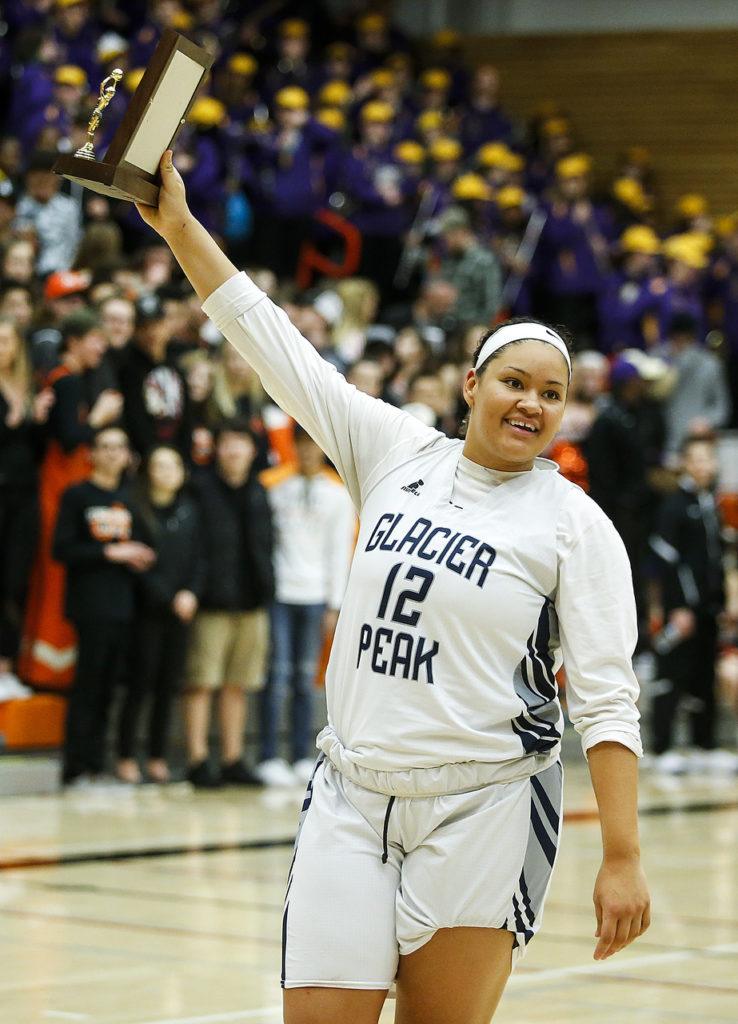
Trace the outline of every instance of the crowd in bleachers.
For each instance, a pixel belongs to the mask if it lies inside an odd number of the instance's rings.
[[[52,171],[56,157],[83,145],[101,81],[118,67],[124,75],[94,140],[102,157],[164,29],[175,28],[215,53],[213,72],[177,140],[174,157],[194,212],[318,350],[358,387],[456,436],[465,411],[459,387],[481,333],[506,316],[536,317],[567,328],[574,342],[574,371],[563,429],[548,454],[604,508],[622,535],[633,565],[644,653],[656,635],[655,749],[665,770],[682,771],[689,762],[671,749],[679,696],[689,694],[694,744],[711,767],[738,768],[717,746],[714,665],[718,648],[735,641],[737,595],[724,587],[726,527],[738,527],[732,505],[722,519],[715,498],[715,436],[738,423],[738,214],[713,210],[698,191],[682,197],[674,210],[663,209],[645,140],[626,140],[617,168],[596,168],[580,143],[587,130],[546,96],[525,124],[505,112],[503,82],[494,66],[467,67],[461,38],[449,30],[421,42],[399,32],[382,10],[339,21],[319,4],[275,3],[251,13],[240,5],[174,0],[97,4],[83,0],[8,0],[0,49],[0,676],[17,677],[36,689],[71,690],[63,781],[81,785],[105,771],[104,725],[115,679],[125,685],[114,754],[118,777],[138,782],[142,706],[148,701],[144,754],[149,778],[166,781],[173,697],[183,685],[189,779],[197,785],[285,783],[310,769],[312,686],[322,638],[335,619],[350,552],[351,516],[339,484],[311,443],[267,397],[254,374],[205,317],[169,253],[130,205],[72,186]],[[258,756],[243,757],[247,695],[265,682]],[[214,771],[208,745],[211,702],[220,693],[221,771]],[[287,760],[278,746],[280,702],[291,686],[294,717]],[[299,528],[307,543],[289,543]]]

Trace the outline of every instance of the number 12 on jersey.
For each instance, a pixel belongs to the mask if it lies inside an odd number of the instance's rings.
[[[438,642],[384,626],[374,627],[366,623],[361,626],[357,664],[358,669],[366,656],[374,673],[433,684],[433,660],[439,649]],[[413,604],[423,603],[434,580],[434,573],[414,565],[408,568],[403,579],[413,585],[393,594],[394,586],[403,563],[397,563],[390,568],[382,593],[377,612],[377,619],[415,628],[420,620],[421,610],[412,608]]]

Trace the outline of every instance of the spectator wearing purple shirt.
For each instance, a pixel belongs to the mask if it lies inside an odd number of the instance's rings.
[[[485,142],[500,141],[510,144],[513,138],[513,126],[511,121],[499,105],[499,91],[500,83],[498,70],[491,65],[482,65],[475,70],[472,80],[469,100],[461,117],[460,136],[466,154],[474,154]]]
[[[608,354],[627,349],[647,349],[655,343],[658,337],[657,315],[664,283],[662,279],[656,280],[656,258],[661,250],[661,243],[654,231],[644,225],[633,225],[624,232],[619,243],[621,258],[619,267],[606,276],[598,300],[598,311],[600,323],[600,350]]]
[[[293,276],[302,244],[310,233],[314,213],[319,209],[326,197],[325,172],[326,153],[337,143],[337,133],[310,119],[308,94],[296,85],[279,90],[274,100],[274,124],[266,131],[254,131],[249,141],[248,155],[254,170],[255,249],[258,261],[274,270],[278,276]]]
[[[559,161],[556,166],[557,179],[556,194],[546,209],[547,215],[537,252],[540,287],[538,301],[542,317],[551,322],[565,324],[574,335],[580,348],[596,348],[598,332],[597,299],[605,277],[610,270],[609,242],[614,226],[608,213],[593,204],[589,196],[590,158],[584,154],[576,154]]]

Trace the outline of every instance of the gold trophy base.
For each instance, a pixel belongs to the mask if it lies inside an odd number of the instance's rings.
[[[158,203],[159,185],[133,170],[119,164],[112,164],[71,155],[64,155],[57,158],[53,171],[91,190],[109,197],[156,207]]]

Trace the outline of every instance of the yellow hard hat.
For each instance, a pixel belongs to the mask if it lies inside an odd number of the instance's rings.
[[[706,199],[703,195],[695,193],[690,193],[682,196],[678,199],[675,208],[678,215],[683,218],[690,219],[706,214],[708,209],[708,204]]]
[[[399,51],[389,55],[386,59],[385,66],[391,70],[404,70],[408,68],[412,65],[412,58],[405,52]]]
[[[427,110],[420,114],[416,120],[416,126],[420,132],[430,131],[440,129],[443,125],[443,116],[441,112],[437,110]]]
[[[373,86],[378,89],[388,88],[394,85],[395,81],[395,76],[393,71],[388,68],[377,68],[371,72],[370,77]]]
[[[441,137],[430,144],[429,151],[431,158],[436,162],[455,161],[460,159],[463,151],[460,143],[456,139],[448,137]]]
[[[640,145],[632,145],[626,148],[624,155],[624,159],[628,163],[644,169],[650,167],[652,161],[651,152],[646,146]]]
[[[521,154],[510,151],[506,164],[504,165],[507,170],[517,173],[525,169],[525,159]]]
[[[85,71],[80,67],[75,65],[61,65],[56,70],[54,74],[54,82],[59,85],[64,85],[78,87],[86,87],[88,82],[87,75]]]
[[[661,243],[654,230],[645,225],[632,225],[623,232],[620,239],[620,249],[626,253],[638,253],[646,255],[655,255],[661,252]]]
[[[451,189],[453,198],[458,201],[486,200],[490,200],[490,190],[488,185],[480,175],[473,173],[466,173],[456,178],[453,183]]]
[[[342,80],[334,80],[326,83],[320,90],[318,97],[320,103],[324,105],[341,107],[350,102],[352,95],[352,90],[350,85]]]
[[[384,30],[387,26],[387,20],[385,16],[379,13],[375,13],[370,12],[364,14],[358,18],[356,23],[359,31],[364,32],[374,32]]]
[[[509,164],[512,153],[508,146],[504,143],[500,142],[489,142],[480,147],[477,154],[477,159],[480,165],[486,168],[504,167],[509,170]]]
[[[563,179],[586,176],[591,172],[592,166],[592,160],[587,154],[579,153],[564,157],[556,162],[556,173],[558,177]]]
[[[695,270],[700,270],[706,268],[707,262],[705,253],[701,246],[695,243],[693,238],[685,234],[669,236],[663,243],[663,252],[666,259],[678,261]]]
[[[389,123],[395,118],[394,110],[390,104],[380,101],[370,101],[363,106],[361,110],[361,120],[367,123]]]
[[[238,75],[251,76],[255,74],[258,68],[258,64],[255,58],[249,53],[240,52],[232,55],[228,61],[227,68]]]
[[[338,41],[328,45],[325,50],[325,55],[327,59],[343,60],[347,60],[352,56],[353,48],[349,43]]]
[[[719,238],[725,238],[735,233],[738,229],[738,213],[732,213],[719,216],[715,221],[715,230]]]
[[[278,30],[280,37],[285,38],[303,38],[309,35],[309,25],[305,20],[297,18],[292,18],[283,20],[279,25]]]
[[[414,140],[407,139],[400,142],[394,147],[394,155],[400,162],[419,165],[424,162],[426,154],[424,147]]]
[[[171,21],[171,26],[180,31],[188,31],[194,26],[194,18],[188,11],[180,10],[173,14]]]
[[[525,193],[523,189],[517,186],[508,186],[499,190],[495,197],[495,201],[499,209],[509,209],[523,206],[525,201]]]
[[[226,109],[223,103],[214,97],[206,96],[201,96],[196,99],[189,112],[188,117],[189,121],[201,127],[213,127],[219,125],[224,121],[226,114]]]
[[[549,138],[565,136],[570,133],[570,123],[566,118],[558,116],[546,118],[541,127],[542,134]]]
[[[56,6],[62,9],[68,8],[76,5],[80,3],[85,2],[85,0],[56,0]]]
[[[434,34],[431,41],[433,46],[437,49],[450,49],[458,46],[461,42],[461,37],[459,33],[453,29],[449,28],[442,28]]]
[[[142,67],[130,70],[124,75],[123,84],[127,91],[133,93],[138,87],[144,75],[146,69]]]
[[[613,182],[612,193],[616,199],[635,212],[642,213],[649,211],[653,206],[650,198],[644,192],[639,182],[631,178],[621,177]]]
[[[682,236],[691,242],[706,255],[711,251],[714,246],[714,238],[709,232],[703,231],[690,231],[683,233]]]
[[[306,110],[309,106],[309,97],[307,92],[299,86],[288,86],[281,89],[275,94],[274,101],[276,105],[288,110]]]
[[[342,111],[333,107],[326,107],[319,110],[315,115],[315,120],[319,123],[337,132],[343,131],[346,124],[346,118]]]
[[[446,91],[450,88],[451,82],[451,77],[448,71],[442,68],[434,68],[424,71],[420,77],[420,83],[422,88],[430,90]]]

